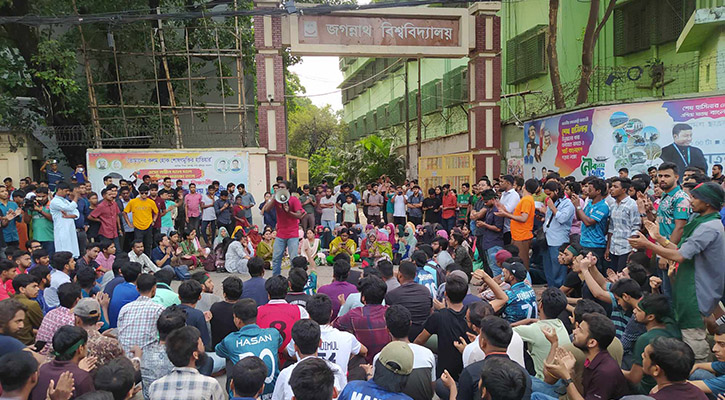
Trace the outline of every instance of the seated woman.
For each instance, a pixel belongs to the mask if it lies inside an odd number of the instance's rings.
[[[195,229],[191,228],[190,230],[187,229],[186,237],[180,244],[182,259],[190,259],[192,262],[189,269],[193,269],[202,266],[203,259],[208,256],[210,252],[209,248],[202,247],[197,237],[197,233]]]
[[[249,273],[247,265],[249,260],[253,255],[254,250],[249,242],[248,238],[243,231],[238,231],[234,237],[235,240],[230,243],[227,249],[225,257],[225,270],[232,273]]]
[[[256,252],[256,256],[262,258],[265,262],[265,269],[271,269],[271,263],[273,255],[274,239],[272,229],[265,229],[264,233],[263,233],[261,242],[257,245]]]
[[[371,231],[368,235],[366,241],[368,249],[368,263],[372,266],[376,266],[378,262],[384,259],[392,262],[392,248],[389,242],[385,241],[379,240],[377,233],[375,231]]]
[[[357,246],[350,236],[349,232],[347,228],[342,228],[339,234],[330,244],[329,254],[327,257],[327,262],[331,264],[335,256],[341,253],[347,253],[350,257],[351,266],[353,266],[355,261],[359,261],[359,254],[356,254]]]
[[[320,239],[315,237],[315,233],[313,229],[309,228],[306,232],[306,236],[300,241],[299,250],[299,254],[307,259],[309,265],[313,267],[313,268],[317,266],[317,260],[320,248]]]
[[[229,233],[226,228],[227,227],[220,227],[216,237],[213,242],[212,249],[216,249],[219,244],[221,244],[224,238],[230,237]]]

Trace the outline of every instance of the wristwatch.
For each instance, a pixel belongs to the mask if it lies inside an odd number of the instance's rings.
[[[647,213],[640,213],[640,217],[644,218],[647,217]]]
[[[565,387],[573,383],[573,379],[562,379],[562,383],[563,383]]]

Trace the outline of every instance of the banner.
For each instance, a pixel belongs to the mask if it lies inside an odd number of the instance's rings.
[[[713,164],[722,164],[725,157],[725,96],[692,99],[648,102],[602,106],[530,121],[524,124],[524,178],[541,177],[544,172],[557,171],[563,176],[573,175],[578,178],[589,176],[608,177],[616,175],[620,168],[628,168],[630,177],[640,173],[646,173],[649,167],[658,165],[665,161],[677,163],[680,175],[688,165],[704,168],[708,175]]]
[[[190,183],[195,183],[199,192],[204,193],[209,185],[216,179],[221,183],[220,187],[225,187],[229,183],[249,185],[249,153],[245,151],[229,150],[164,150],[160,149],[135,151],[101,150],[94,150],[88,149],[87,155],[88,176],[94,190],[100,194],[104,176],[111,176],[116,185],[120,179],[133,180],[132,174],[137,171],[139,182],[145,174],[158,179],[160,187],[163,178],[168,177],[172,179],[172,186],[176,186],[175,181],[181,179],[185,188]]]

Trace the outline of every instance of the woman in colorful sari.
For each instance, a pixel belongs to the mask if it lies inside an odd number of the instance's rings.
[[[270,229],[265,229],[264,233],[263,233],[261,242],[257,246],[256,251],[256,255],[264,260],[266,269],[271,269],[271,263],[273,255],[274,240],[272,230]]]
[[[185,239],[179,244],[182,251],[182,258],[191,259],[192,263],[192,267],[189,269],[202,266],[203,259],[209,254],[210,250],[207,248],[202,247],[197,237],[195,228],[187,232]]]
[[[320,247],[320,239],[315,237],[315,233],[313,229],[309,228],[306,232],[306,236],[300,241],[299,250],[299,254],[307,259],[309,265],[314,269],[317,265],[317,258]]]
[[[368,256],[367,262],[372,266],[376,266],[379,261],[385,259],[391,261],[393,260],[392,248],[389,242],[381,240],[379,240],[378,233],[374,231],[370,231],[367,236]]]

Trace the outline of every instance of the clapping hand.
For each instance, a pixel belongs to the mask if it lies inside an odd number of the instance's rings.
[[[639,232],[635,232],[635,236],[628,238],[628,242],[633,248],[642,249],[646,248],[647,244],[650,243],[648,239],[640,232],[638,231]]]
[[[542,332],[551,345],[558,344],[558,336],[557,334],[551,327],[547,326],[541,326],[540,328]]]
[[[96,366],[97,361],[97,357],[93,356],[89,356],[91,357],[86,357],[81,360],[78,365],[79,368],[87,372],[91,372]]]
[[[659,225],[654,222],[648,220],[644,222],[644,226],[646,229],[650,237],[656,240],[660,237],[659,232]]]
[[[75,389],[74,384],[73,374],[69,371],[64,371],[60,376],[57,385],[53,379],[50,380],[48,388],[46,394],[48,399],[55,400],[69,400],[71,397]]]

